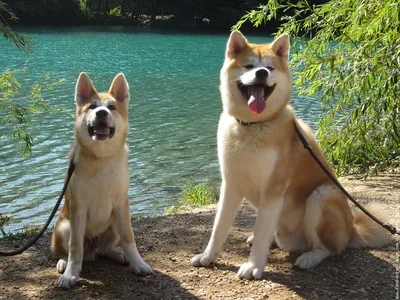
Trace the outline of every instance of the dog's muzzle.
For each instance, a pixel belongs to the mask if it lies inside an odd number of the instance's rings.
[[[268,86],[264,83],[258,83],[251,85],[244,85],[240,80],[239,82],[238,80],[237,85],[242,94],[246,99],[246,102],[251,96],[252,90],[263,89],[263,97],[265,101],[272,93],[276,85],[277,84],[271,85],[273,86]]]
[[[104,110],[100,110],[96,112],[96,117],[93,123],[93,125],[88,125],[88,130],[89,134],[92,138],[94,140],[104,141],[110,139],[114,136],[115,132],[115,127],[109,126],[107,121],[108,113],[108,112]]]
[[[260,114],[265,110],[267,99],[273,92],[276,84],[269,86],[265,84],[265,80],[259,81],[259,80],[254,83],[250,85],[245,85],[240,81],[236,82],[238,87],[245,99],[250,110],[254,114]]]

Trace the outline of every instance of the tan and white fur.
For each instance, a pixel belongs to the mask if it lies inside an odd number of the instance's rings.
[[[248,261],[242,264],[238,272],[238,277],[248,279],[260,279],[270,252],[270,248],[274,240],[281,249],[301,254],[294,264],[303,269],[313,268],[330,255],[339,254],[348,246],[356,247],[360,246],[379,247],[389,243],[390,238],[386,231],[359,211],[352,213],[344,195],[329,179],[304,148],[294,130],[294,121],[323,164],[332,172],[309,127],[295,115],[293,108],[289,105],[292,81],[288,65],[290,43],[288,34],[281,35],[270,44],[250,44],[239,31],[233,31],[227,44],[225,61],[220,74],[223,111],[220,118],[218,130],[218,153],[222,178],[220,198],[211,237],[204,252],[193,257],[192,262],[193,266],[207,266],[215,261],[222,248],[243,199],[247,199],[257,210],[257,214],[254,235],[247,240],[252,245]],[[376,206],[372,207],[374,213],[379,213],[380,208]]]
[[[128,197],[129,180],[128,159],[128,151],[125,142],[128,132],[128,106],[130,98],[129,87],[124,75],[120,73],[114,79],[107,93],[98,93],[86,73],[81,73],[77,81],[75,95],[76,109],[75,140],[69,155],[76,165],[65,195],[65,203],[61,211],[52,236],[52,251],[61,258],[57,264],[57,269],[62,275],[59,280],[59,286],[68,289],[75,285],[82,267],[82,260],[94,260],[96,255],[107,257],[122,263],[128,263],[131,270],[137,275],[147,275],[153,272],[141,257],[137,249],[131,224]],[[123,250],[119,249],[120,244]]]

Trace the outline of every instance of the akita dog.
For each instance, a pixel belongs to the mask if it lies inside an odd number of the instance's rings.
[[[81,73],[77,81],[75,96],[76,108],[75,141],[70,151],[69,157],[75,162],[75,169],[65,194],[65,203],[61,211],[53,233],[51,249],[57,255],[62,257],[57,264],[57,270],[63,274],[59,280],[59,286],[68,289],[75,285],[82,266],[82,260],[94,260],[96,255],[107,257],[122,263],[128,263],[131,270],[137,275],[147,275],[153,272],[141,257],[137,249],[131,224],[128,197],[129,180],[128,159],[128,151],[125,142],[128,132],[128,106],[130,98],[129,87],[124,75],[120,73],[114,79],[108,92],[103,94],[97,92],[87,74]],[[122,246],[123,252],[118,248]]]
[[[387,244],[390,240],[389,234],[360,211],[352,213],[345,197],[320,168],[303,146],[294,129],[294,122],[325,166],[332,172],[309,127],[295,115],[293,108],[289,105],[292,81],[288,65],[290,43],[288,34],[281,35],[270,44],[250,44],[239,31],[233,31],[227,44],[225,61],[220,74],[223,111],[220,118],[217,137],[218,141],[218,151],[222,180],[219,204],[210,240],[205,251],[193,257],[192,262],[193,266],[207,266],[215,261],[227,237],[241,203],[244,198],[257,208],[257,214],[254,235],[248,239],[252,245],[248,262],[242,264],[238,272],[238,278],[255,279],[261,278],[273,241],[282,249],[302,253],[296,260],[295,265],[303,269],[313,268],[328,256],[342,252],[348,246],[360,246],[379,247]],[[375,207],[374,214],[379,213],[379,208]]]

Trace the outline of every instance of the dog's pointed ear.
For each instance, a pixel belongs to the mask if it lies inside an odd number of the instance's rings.
[[[231,59],[235,58],[238,55],[246,48],[248,47],[248,41],[240,31],[235,30],[234,32],[233,30],[229,38],[226,49],[226,58]]]
[[[127,81],[123,73],[120,73],[116,75],[116,76],[113,80],[109,90],[109,92],[116,100],[121,102],[128,101],[130,97],[129,92],[129,86]]]
[[[289,56],[290,44],[290,39],[288,34],[286,33],[284,33],[274,40],[271,45],[271,49],[279,56],[288,60]]]
[[[75,93],[75,101],[78,106],[84,105],[84,104],[88,102],[93,95],[97,93],[97,92],[92,83],[89,77],[86,73],[82,72],[79,76],[76,84]]]

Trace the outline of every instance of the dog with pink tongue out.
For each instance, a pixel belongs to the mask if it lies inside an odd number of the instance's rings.
[[[216,216],[210,240],[204,252],[193,257],[191,262],[195,266],[208,266],[215,261],[222,248],[243,199],[248,200],[257,210],[254,234],[247,239],[252,248],[248,260],[239,267],[238,277],[244,279],[261,279],[271,246],[275,242],[281,249],[300,254],[295,263],[301,270],[315,267],[330,255],[339,254],[347,247],[381,247],[391,242],[389,234],[360,211],[351,211],[345,197],[320,168],[305,149],[296,134],[294,127],[295,123],[323,164],[333,173],[309,127],[298,118],[290,104],[292,80],[288,65],[290,43],[288,34],[283,34],[269,44],[252,44],[238,31],[232,31],[227,44],[224,63],[220,75],[220,86],[223,108],[218,127],[218,154],[222,178],[220,197]],[[368,208],[381,219],[385,219],[379,206],[374,204]]]
[[[86,73],[81,73],[77,81],[75,91],[76,114],[75,131],[75,140],[70,150],[69,157],[75,163],[75,169],[65,193],[65,202],[53,231],[51,248],[54,254],[60,257],[56,267],[58,272],[62,274],[59,279],[59,287],[69,289],[75,285],[82,267],[82,261],[93,261],[97,257],[106,257],[122,264],[128,264],[131,271],[136,275],[145,276],[153,273],[152,269],[142,258],[138,251],[131,223],[128,194],[129,184],[128,151],[126,140],[128,133],[128,110],[130,98],[129,86],[124,74],[120,73],[114,77],[108,92],[97,92],[89,77]]]

